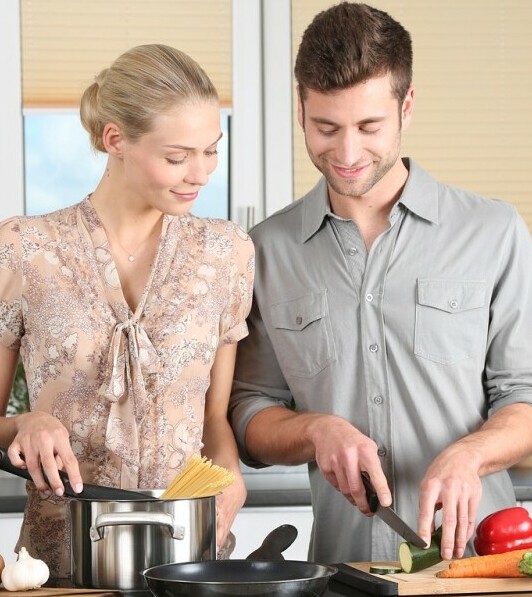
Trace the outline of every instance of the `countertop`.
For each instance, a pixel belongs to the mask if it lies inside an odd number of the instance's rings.
[[[144,591],[140,590],[127,591],[107,590],[102,589],[98,590],[90,589],[85,592],[81,589],[73,589],[69,592],[54,593],[52,590],[47,591],[45,588],[41,589],[32,590],[30,596],[28,592],[24,592],[21,597],[154,597],[149,590]],[[361,591],[338,582],[331,581],[321,597],[370,597],[368,593]],[[0,586],[0,597],[11,597],[12,593],[6,592]],[[479,595],[476,597],[483,597]]]
[[[26,500],[25,480],[6,473],[0,470],[0,513],[9,513],[22,512],[24,508]]]
[[[302,506],[311,505],[310,492],[306,467],[272,467],[255,471],[245,468],[244,473],[248,494],[245,506],[249,507],[270,506]],[[22,512],[26,501],[25,480],[0,471],[0,513],[11,513]],[[514,486],[517,501],[532,501],[532,468],[526,467],[515,467],[509,470]]]
[[[31,596],[26,592],[23,597],[58,597],[153,597],[152,593],[148,590],[140,590],[122,591],[110,589],[89,589],[85,591],[79,588],[68,590],[64,587],[61,594],[53,595],[53,591],[47,589],[43,587],[43,589],[38,589],[31,591]],[[331,579],[322,597],[370,597],[374,595]],[[473,597],[517,597],[531,594],[521,592],[519,593],[475,593]],[[9,597],[12,593],[6,593],[0,588],[0,597]],[[53,583],[47,583],[46,587],[53,586]],[[460,597],[469,597],[464,592]],[[300,593],[308,597],[312,597],[307,593]],[[418,595],[417,597],[430,597],[428,596]],[[60,586],[65,587],[62,583]]]

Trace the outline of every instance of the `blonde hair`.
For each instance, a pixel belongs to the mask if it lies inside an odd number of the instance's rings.
[[[218,94],[211,80],[199,64],[186,54],[172,47],[160,44],[149,44],[135,47],[118,57],[110,67],[102,70],[95,80],[83,93],[80,105],[80,115],[82,124],[89,134],[92,146],[98,151],[105,152],[102,137],[105,125],[110,122],[117,124],[128,139],[132,141],[136,140],[152,129],[154,118],[177,104],[201,101],[218,101]]]

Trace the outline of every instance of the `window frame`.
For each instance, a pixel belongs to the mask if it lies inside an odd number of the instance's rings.
[[[0,55],[12,58],[0,61],[0,88],[9,92],[0,94],[0,129],[3,133],[0,137],[0,163],[4,192],[4,196],[0,204],[0,220],[24,213],[24,175],[22,105],[21,63],[20,36],[20,9],[19,0],[14,0],[10,2],[0,2]]]

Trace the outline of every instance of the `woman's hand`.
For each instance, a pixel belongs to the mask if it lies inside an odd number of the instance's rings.
[[[244,504],[247,493],[242,475],[235,473],[235,480],[231,485],[224,489],[222,493],[216,497],[216,513],[217,535],[217,549],[219,550],[224,544],[234,521],[238,513]]]
[[[25,468],[30,474],[38,490],[48,494],[52,493],[61,497],[64,493],[64,486],[57,472],[64,469],[68,475],[70,483],[75,492],[80,493],[83,489],[83,484],[77,460],[71,448],[68,431],[60,421],[51,415],[41,411],[33,411],[15,417],[16,434],[14,439],[7,451],[12,464],[20,468]]]

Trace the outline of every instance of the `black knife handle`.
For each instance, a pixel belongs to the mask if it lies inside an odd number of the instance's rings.
[[[370,509],[373,513],[377,511],[379,505],[379,501],[376,493],[372,485],[369,475],[366,471],[361,471],[361,475],[365,488],[366,492],[366,496]]]

